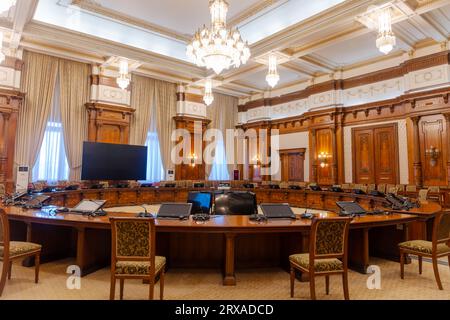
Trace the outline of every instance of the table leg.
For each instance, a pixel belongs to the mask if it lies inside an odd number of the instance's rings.
[[[223,285],[228,286],[232,286],[236,285],[235,268],[235,242],[236,234],[230,233],[226,233],[225,236],[225,273],[223,281]]]

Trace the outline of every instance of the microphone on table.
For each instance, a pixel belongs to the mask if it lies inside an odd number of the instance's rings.
[[[147,208],[143,205],[137,205],[145,210],[143,211],[145,212],[141,212],[137,214],[137,217],[150,218],[154,218],[154,215],[150,213],[149,214]]]

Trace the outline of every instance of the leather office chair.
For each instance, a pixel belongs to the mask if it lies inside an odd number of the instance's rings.
[[[428,257],[432,259],[433,268],[436,281],[439,289],[443,290],[442,284],[440,279],[438,267],[438,258],[447,256],[450,267],[450,211],[445,211],[436,215],[433,225],[432,241],[418,240],[407,241],[399,244],[400,254],[400,273],[401,279],[404,279],[404,269],[405,255],[410,254],[418,256],[419,262],[419,274],[422,274],[422,257]]]
[[[166,258],[161,256],[155,256],[156,243],[155,242],[155,223],[153,218],[110,218],[112,234],[111,274],[110,300],[114,300],[116,279],[120,279],[120,299],[123,300],[124,283],[125,279],[143,279],[149,281],[149,299],[153,299],[154,293],[154,287],[158,274],[160,285],[160,299],[163,299]]]
[[[289,256],[290,266],[290,279],[291,297],[294,296],[295,269],[305,273],[309,274],[310,288],[310,293],[312,301],[316,299],[315,290],[315,276],[325,276],[326,286],[326,294],[329,294],[329,275],[342,274],[344,296],[347,301],[349,299],[348,284],[348,268],[347,264],[348,250],[348,241],[349,225],[352,218],[348,217],[338,217],[334,218],[314,218],[312,221],[309,244],[310,243],[309,253],[296,254]]]
[[[34,256],[35,260],[35,283],[38,283],[39,279],[40,256],[41,250],[41,245],[29,242],[10,241],[9,224],[8,217],[4,210],[0,209],[0,261],[3,262],[0,280],[0,296],[2,295],[6,282],[6,278],[11,279],[12,269],[12,264],[13,260],[22,259],[29,257]]]

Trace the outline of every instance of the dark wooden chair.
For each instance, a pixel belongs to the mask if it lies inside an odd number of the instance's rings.
[[[163,299],[166,258],[159,256],[155,256],[155,223],[153,218],[110,218],[112,233],[111,275],[110,299],[114,301],[116,279],[120,279],[120,299],[123,300],[124,283],[126,279],[141,279],[149,281],[149,299],[153,299],[154,293],[154,287],[158,274],[160,283],[160,299]]]
[[[0,280],[0,296],[2,295],[7,279],[11,279],[12,271],[12,264],[14,260],[22,259],[29,257],[34,256],[35,260],[35,283],[38,283],[39,279],[40,256],[41,250],[41,245],[29,242],[10,241],[9,223],[7,215],[3,209],[0,209],[0,261],[2,261],[2,270]]]
[[[438,267],[438,258],[447,256],[450,267],[450,211],[444,211],[436,215],[433,225],[432,241],[418,240],[414,240],[403,242],[399,244],[400,256],[400,273],[401,279],[404,279],[404,270],[405,256],[409,254],[416,255],[418,256],[419,266],[419,274],[422,274],[422,258],[425,257],[431,258],[435,277],[439,290],[444,290],[440,279]]]
[[[290,272],[291,298],[294,294],[295,270],[298,270],[309,275],[310,289],[311,300],[316,300],[315,287],[315,276],[325,276],[326,290],[326,294],[329,295],[329,275],[342,274],[344,295],[345,299],[349,300],[348,283],[348,268],[347,264],[348,250],[348,241],[349,225],[352,218],[346,217],[337,217],[335,218],[314,218],[312,221],[310,236],[310,244],[309,253],[296,254],[289,256],[290,264]]]

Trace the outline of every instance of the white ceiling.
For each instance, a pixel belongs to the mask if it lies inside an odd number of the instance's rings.
[[[255,59],[272,51],[281,52],[288,57],[288,62],[278,68],[281,78],[277,87],[283,87],[324,75],[335,73],[337,69],[363,65],[368,61],[385,58],[375,46],[376,33],[358,21],[356,17],[364,13],[370,5],[394,1],[406,10],[407,14],[392,26],[397,37],[397,45],[393,53],[413,51],[424,44],[448,42],[450,35],[450,0],[249,0],[226,0],[229,4],[228,21],[238,26],[244,39],[249,40],[252,57],[248,64],[238,69],[227,70],[218,79],[230,93],[243,97],[256,93],[262,93],[270,89],[264,79],[268,68]],[[95,57],[95,62],[107,61],[111,56],[122,56],[142,63],[138,71],[167,80],[194,86],[211,73],[192,64],[187,58],[185,52],[186,44],[195,30],[203,24],[209,24],[208,0],[17,0],[17,8],[10,23],[0,20],[0,27],[13,28],[14,36],[22,46],[62,52],[78,52],[77,57],[89,54],[85,59]]]

